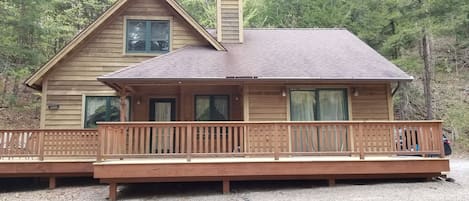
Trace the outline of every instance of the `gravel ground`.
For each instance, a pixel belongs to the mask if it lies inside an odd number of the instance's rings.
[[[182,200],[207,201],[248,201],[319,200],[323,201],[336,200],[351,200],[364,201],[368,200],[393,201],[397,200],[436,201],[446,200],[455,201],[462,201],[469,200],[469,157],[451,159],[451,172],[449,176],[456,182],[438,181],[427,182],[394,180],[352,181],[339,181],[336,187],[327,187],[325,182],[315,181],[248,182],[232,182],[232,193],[228,195],[221,195],[221,183],[183,183],[149,184],[136,184],[119,186],[119,200],[133,201],[142,200],[161,200],[165,201]],[[107,186],[97,184],[95,180],[75,179],[59,180],[59,188],[52,190],[45,190],[47,182],[40,182],[29,179],[20,180],[2,179],[0,183],[0,201],[21,201],[25,200],[44,201],[54,200],[63,201],[81,200],[86,201],[101,201],[106,200]]]

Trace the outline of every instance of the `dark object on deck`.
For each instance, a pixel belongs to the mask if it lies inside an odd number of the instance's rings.
[[[449,139],[445,136],[447,135],[443,135],[444,151],[445,155],[447,156],[452,154],[452,150],[451,148]]]

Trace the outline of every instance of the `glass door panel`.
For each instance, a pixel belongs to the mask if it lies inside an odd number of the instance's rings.
[[[344,91],[342,90],[320,90],[319,93],[319,112],[318,116],[320,120],[330,121],[337,120],[347,120],[346,106],[345,95]]]
[[[294,121],[314,121],[315,119],[315,114],[316,98],[315,91],[291,91],[290,100],[291,120]]]

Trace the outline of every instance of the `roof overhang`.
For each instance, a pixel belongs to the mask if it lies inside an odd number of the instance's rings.
[[[218,84],[222,83],[228,85],[237,85],[249,83],[269,83],[298,84],[305,84],[309,83],[314,84],[324,83],[333,84],[370,83],[386,83],[409,82],[413,81],[413,77],[405,78],[333,78],[307,77],[283,77],[285,78],[277,77],[273,78],[267,77],[245,78],[224,78],[220,77],[192,78],[115,78],[99,77],[97,80],[118,91],[127,86],[140,85],[150,86],[153,85],[157,86],[160,85],[186,85],[193,84],[197,85]]]

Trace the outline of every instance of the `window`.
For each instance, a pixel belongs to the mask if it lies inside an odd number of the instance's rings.
[[[112,96],[87,96],[85,102],[85,117],[84,128],[97,128],[96,122],[105,121],[120,121],[120,98]],[[127,109],[127,121],[130,114],[129,108]],[[127,106],[129,106],[129,99],[127,99]]]
[[[291,121],[303,121],[326,120],[348,120],[347,93],[345,89],[315,89],[313,90],[290,90],[290,105]]]
[[[208,95],[202,96],[195,96],[195,117],[196,121],[224,121],[229,120],[229,97],[225,95],[214,95],[216,96]]]
[[[169,52],[170,48],[170,20],[127,20],[126,43],[126,53],[164,53]]]

